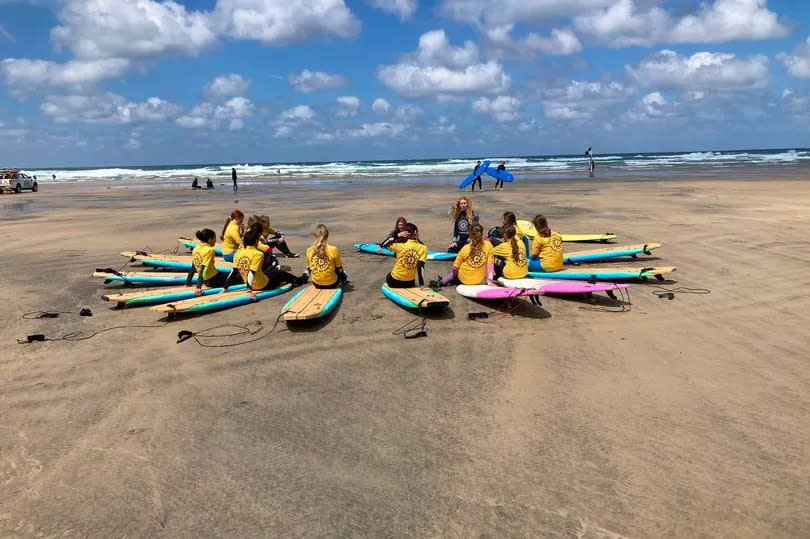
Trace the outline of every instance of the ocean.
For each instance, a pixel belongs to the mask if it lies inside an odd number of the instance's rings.
[[[25,169],[26,173],[49,181],[54,174],[58,182],[97,180],[121,181],[162,180],[161,184],[182,184],[197,175],[203,184],[206,177],[218,183],[230,182],[231,168],[236,168],[240,182],[253,179],[313,182],[353,179],[384,183],[398,178],[423,179],[428,180],[434,177],[454,177],[460,181],[471,172],[477,158],[463,159],[445,159],[271,163],[209,164],[95,168]],[[790,168],[803,168],[810,160],[810,149],[791,149],[686,152],[622,153],[594,156],[597,178],[644,178],[666,176],[726,175],[744,171],[750,173],[765,172],[769,167]],[[488,159],[495,163],[506,161],[508,170],[515,175],[516,180],[551,180],[587,177],[587,159],[584,154],[574,155],[523,156],[481,156],[482,160]]]

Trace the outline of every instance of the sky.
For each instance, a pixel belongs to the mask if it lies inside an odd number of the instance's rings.
[[[810,2],[787,0],[385,0],[0,0],[0,166],[46,167],[401,159],[521,155],[576,154],[592,144],[596,153],[810,147]]]

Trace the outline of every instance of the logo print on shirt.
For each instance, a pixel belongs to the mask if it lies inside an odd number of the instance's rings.
[[[195,269],[199,271],[202,265],[202,256],[198,253],[194,253],[192,256],[192,263]]]
[[[469,225],[468,221],[465,219],[460,219],[458,223],[458,228],[460,232],[465,233],[468,231]]]
[[[313,255],[312,260],[312,264],[316,273],[323,273],[327,272],[331,269],[330,258],[322,258],[317,255]]]
[[[419,253],[415,250],[407,250],[403,251],[399,259],[403,266],[408,269],[413,269],[417,267],[419,260]]]
[[[486,257],[482,249],[481,251],[478,252],[469,256],[466,261],[467,265],[473,268],[479,268],[483,266],[486,261]]]
[[[562,251],[563,249],[562,241],[562,237],[556,234],[552,234],[550,238],[550,242],[551,248],[555,251]]]
[[[250,270],[251,262],[248,256],[240,257],[237,263],[237,269],[241,276],[244,282],[247,283]]]

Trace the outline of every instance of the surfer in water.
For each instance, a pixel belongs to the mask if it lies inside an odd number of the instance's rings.
[[[379,247],[386,248],[391,244],[397,242],[401,243],[407,241],[408,234],[405,230],[405,226],[408,222],[405,217],[399,216],[396,221],[395,226],[388,234],[383,242],[379,243]]]
[[[442,287],[454,284],[476,285],[480,284],[486,280],[486,284],[497,285],[494,281],[494,260],[493,255],[494,249],[491,244],[483,240],[483,228],[480,224],[476,223],[470,227],[469,242],[461,248],[454,262],[452,271],[444,277],[439,276],[437,285]]]
[[[205,228],[194,233],[199,242],[192,251],[192,266],[187,275],[185,286],[190,287],[193,281],[194,276],[198,271],[200,276],[198,280],[195,292],[195,296],[202,296],[202,285],[210,287],[219,287],[224,285],[226,280],[224,275],[219,273],[215,265],[215,258],[214,247],[216,239],[216,234],[213,230]]]
[[[542,270],[546,272],[554,272],[562,269],[563,263],[563,245],[562,236],[558,233],[550,229],[546,217],[542,215],[536,215],[532,221],[536,234],[532,241],[530,253],[530,257],[533,259],[539,258]]]
[[[413,288],[418,277],[419,286],[424,286],[424,278],[423,274],[428,252],[427,247],[419,241],[418,227],[412,223],[405,224],[405,230],[408,234],[408,239],[403,243],[392,243],[389,248],[396,254],[396,262],[393,269],[386,277],[386,283],[391,288]],[[381,253],[383,247],[378,247],[377,254]]]
[[[237,173],[235,168],[232,168],[232,175],[231,173],[233,184],[233,189],[235,193],[238,190],[237,179]]]
[[[472,190],[474,193],[476,183],[478,184],[479,188],[479,190],[483,191],[481,176],[482,175],[477,173],[478,169],[481,165],[481,161],[479,160],[478,160],[475,167],[474,166],[473,174],[477,174],[478,175],[474,178],[472,185]]]
[[[326,226],[322,224],[318,224],[313,231],[314,240],[312,246],[306,250],[307,268],[305,275],[310,276],[313,286],[322,289],[332,289],[345,285],[348,281],[348,277],[344,271],[340,254],[337,248],[327,243],[329,232]]]
[[[592,147],[588,147],[586,151],[585,150],[585,155],[588,156],[588,167],[589,177],[594,177],[595,169],[595,163],[593,157]]]
[[[225,290],[240,277],[247,286],[252,300],[258,300],[254,292],[278,288],[285,283],[291,283],[294,287],[305,284],[308,280],[307,273],[299,277],[278,268],[278,263],[273,256],[269,266],[267,265],[265,255],[258,247],[260,231],[256,226],[245,232],[243,239],[244,246],[238,248],[233,258],[233,268],[229,275],[225,284]]]
[[[504,183],[502,179],[500,179],[496,178],[496,183],[495,181],[494,189],[498,189],[503,190],[503,185]],[[497,166],[497,171],[504,171],[506,170],[504,161],[503,161]]]
[[[521,279],[526,277],[528,273],[528,265],[525,246],[523,242],[517,239],[515,226],[507,225],[502,228],[503,242],[494,248],[494,270],[495,278],[504,277],[508,279]]]
[[[473,209],[472,204],[467,197],[463,196],[458,198],[455,204],[451,207],[450,214],[450,218],[454,223],[453,235],[452,240],[448,248],[448,252],[454,253],[458,253],[463,246],[467,243],[469,236],[469,229],[471,225],[479,222],[479,216]]]

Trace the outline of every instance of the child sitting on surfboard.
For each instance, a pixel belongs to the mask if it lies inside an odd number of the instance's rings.
[[[248,221],[249,226],[253,222],[258,222],[262,224],[262,237],[260,242],[267,246],[271,249],[276,248],[289,258],[299,258],[298,254],[291,251],[286,242],[284,234],[277,230],[271,226],[269,216],[265,215],[254,215]]]
[[[469,238],[469,230],[471,226],[479,221],[478,215],[473,209],[472,204],[466,196],[461,196],[451,208],[450,213],[450,217],[454,224],[453,236],[452,241],[448,247],[448,252],[454,253],[458,253],[462,247],[466,244]]]
[[[527,276],[528,272],[528,265],[525,246],[523,242],[517,239],[515,228],[511,225],[506,225],[500,230],[504,241],[495,247],[493,252],[494,258],[494,270],[495,278],[504,277],[508,279],[521,279]]]
[[[528,249],[528,242],[523,231],[517,223],[516,216],[512,211],[503,212],[502,219],[502,226],[490,229],[487,240],[492,243],[492,245],[497,246],[504,241],[503,234],[503,229],[508,226],[514,227],[517,240],[523,243],[525,248]]]
[[[239,247],[242,241],[242,227],[244,220],[244,214],[239,210],[233,210],[226,221],[220,236],[222,240],[222,249],[224,261],[233,262],[235,252]]]
[[[408,222],[405,217],[398,217],[396,221],[395,226],[379,246],[383,248],[388,248],[389,245],[396,242],[403,242],[407,241],[407,232],[403,231]]]
[[[415,286],[415,281],[418,276],[419,286],[424,286],[423,272],[428,252],[427,247],[419,241],[418,227],[412,223],[408,223],[403,230],[408,233],[407,240],[403,243],[392,243],[389,248],[396,254],[396,262],[393,269],[386,277],[386,282],[390,288],[410,288]],[[377,251],[378,255],[382,251],[382,247],[378,247]]]
[[[542,270],[546,272],[554,272],[562,269],[563,263],[563,247],[562,236],[558,233],[550,229],[546,217],[542,215],[536,215],[532,221],[536,234],[532,241],[530,253],[532,259],[539,257]]]
[[[453,284],[478,285],[486,280],[487,284],[496,285],[494,281],[494,260],[493,255],[494,249],[490,243],[483,240],[483,227],[476,222],[470,228],[469,242],[460,250],[455,260],[451,273],[439,280],[439,286],[447,286]]]
[[[296,287],[305,283],[309,280],[306,274],[299,277],[280,269],[274,265],[270,267],[265,267],[265,255],[258,247],[260,232],[255,226],[246,232],[243,238],[244,247],[239,247],[233,257],[233,269],[226,280],[225,289],[235,281],[237,274],[248,285],[251,298],[256,301],[255,291],[274,289],[285,283],[289,283]]]
[[[215,264],[215,258],[214,247],[216,239],[216,234],[213,230],[205,228],[194,233],[199,242],[192,251],[192,266],[187,275],[185,286],[190,287],[192,283],[195,273],[199,272],[200,276],[197,283],[195,295],[202,296],[202,286],[215,287],[223,286],[225,282],[225,276],[217,271]]]
[[[313,231],[314,243],[306,250],[307,269],[306,276],[311,275],[312,284],[318,289],[333,289],[344,285],[349,280],[343,269],[341,257],[338,249],[327,243],[329,232],[326,226],[322,224],[318,224]]]

